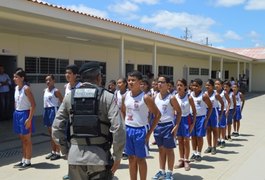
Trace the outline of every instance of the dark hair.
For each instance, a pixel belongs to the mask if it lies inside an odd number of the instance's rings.
[[[128,85],[127,80],[126,78],[122,78],[122,77],[117,80],[117,81],[121,80],[125,85],[126,83],[126,89]]]
[[[175,81],[171,80],[168,82],[173,86],[174,86],[174,82]]]
[[[215,80],[215,82],[219,81],[221,85],[224,83],[221,79],[220,80],[219,78]]]
[[[24,77],[24,82],[28,85],[29,85],[26,75],[25,71],[21,68],[17,68],[14,74],[20,77]]]
[[[73,74],[78,74],[79,69],[77,65],[73,64],[66,66],[66,70],[71,70]]]
[[[207,83],[208,82],[211,86],[214,86],[214,82],[213,79],[208,79]]]
[[[128,73],[128,76],[135,77],[139,80],[142,80],[143,78],[143,77],[142,73],[136,70],[133,71]]]
[[[116,81],[115,80],[111,80],[110,79],[109,84],[113,84],[116,85]]]
[[[228,80],[223,83],[223,84],[228,86],[231,87],[231,85],[230,80],[229,82]]]
[[[83,82],[87,82],[94,83],[99,75],[100,77],[101,75],[101,70],[99,69],[92,69],[94,70],[82,72],[80,76],[80,77],[82,81]]]
[[[45,80],[48,76],[51,77],[52,80],[55,80],[55,76],[52,74],[47,74],[45,78]]]
[[[193,80],[193,84],[195,82],[196,83],[200,86],[204,85],[203,84],[203,81],[199,78],[197,78]]]
[[[166,83],[170,83],[170,78],[168,76],[164,75],[160,75],[159,77],[163,77],[164,78]]]
[[[179,81],[180,82],[185,86],[187,86],[187,82],[186,79],[182,78],[183,79],[178,79],[177,82]]]

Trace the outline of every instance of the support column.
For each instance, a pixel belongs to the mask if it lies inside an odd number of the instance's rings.
[[[223,57],[221,57],[220,66],[220,77],[219,77],[222,81],[224,79],[223,76],[224,78],[223,67]]]
[[[157,64],[157,46],[155,41],[153,49],[153,58],[152,65],[154,76],[154,78],[156,78],[158,73],[156,72],[158,71]]]
[[[120,77],[125,77],[125,67],[124,52],[124,38],[125,37],[121,36],[121,40],[120,51],[120,68],[119,66],[120,72],[119,70]]]
[[[246,62],[244,62],[243,65],[244,65],[243,68],[243,72],[246,76]]]
[[[213,78],[212,77],[212,56],[210,56],[209,59],[209,79]]]
[[[239,81],[240,67],[240,63],[241,62],[237,61],[237,81]]]
[[[248,91],[251,92],[252,92],[252,71],[253,73],[252,68],[252,64],[250,61],[249,66],[249,78]]]

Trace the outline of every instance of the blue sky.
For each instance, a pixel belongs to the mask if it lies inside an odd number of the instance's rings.
[[[45,2],[69,8],[117,21],[132,25],[179,38],[184,37],[186,28],[188,29],[190,37],[188,40],[198,43],[205,44],[208,37],[208,43],[213,46],[219,48],[242,48],[265,47],[265,26],[264,22],[265,14],[265,0],[162,0],[78,0],[42,0]]]

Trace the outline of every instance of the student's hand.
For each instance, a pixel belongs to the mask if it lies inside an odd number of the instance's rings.
[[[24,124],[26,129],[29,129],[31,126],[31,119],[27,119]]]
[[[145,142],[148,143],[151,135],[151,132],[149,130],[146,135],[146,137]]]
[[[178,130],[178,126],[176,126],[172,129],[171,134],[173,134],[173,137],[177,137],[176,136]]]
[[[205,121],[204,123],[204,127],[206,130],[208,122],[209,121]]]
[[[194,128],[195,124],[196,123],[192,123],[190,127],[189,128],[189,133],[191,134]]]
[[[113,174],[114,174],[118,168],[120,164],[120,160],[116,160],[116,162],[115,160],[112,166],[111,171]]]

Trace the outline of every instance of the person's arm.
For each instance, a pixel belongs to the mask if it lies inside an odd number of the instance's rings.
[[[228,94],[226,93],[224,93],[225,97],[225,98],[227,102],[226,112],[225,113],[226,117],[228,117],[229,111],[231,105],[231,101]]]
[[[234,92],[232,95],[233,104],[234,106],[233,111],[234,109],[233,114],[233,118],[236,112],[236,98]]]
[[[69,111],[71,107],[68,106],[71,106],[71,93],[70,93],[68,94],[67,94],[59,108],[56,114],[56,116],[52,125],[52,137],[56,144],[60,145],[62,154],[67,155],[68,155],[69,148],[67,138],[67,133],[66,135],[67,129],[67,125],[69,124],[68,122],[70,117],[69,116]]]
[[[126,136],[125,134],[125,130],[123,126],[121,114],[117,104],[115,102],[113,97],[112,95],[112,99],[109,99],[109,102],[111,103],[107,103],[109,107],[107,111],[108,113],[108,118],[109,118],[111,123],[110,132],[112,133],[113,139],[113,153],[112,158],[113,156],[114,163],[111,169],[112,173],[114,174],[119,166],[120,164],[120,162],[124,148]]]
[[[60,91],[59,90],[58,88],[55,92],[55,97],[58,98],[60,103],[62,103],[63,99],[63,97]]]
[[[244,107],[245,101],[245,97],[243,93],[240,93],[241,102],[242,102],[241,108],[241,112],[242,112]]]
[[[27,129],[31,127],[32,120],[35,110],[36,105],[34,97],[30,89],[31,88],[27,86],[25,89],[25,93],[31,105],[30,108],[29,116],[27,120],[25,122],[25,126]]]
[[[192,97],[190,95],[189,97],[189,103],[192,111],[193,117],[193,122],[190,127],[190,134],[192,132],[196,123],[196,115],[197,113],[194,101]]]
[[[222,119],[224,108],[224,102],[222,98],[218,92],[215,97],[216,97],[216,98],[219,102],[221,105],[221,113],[220,111],[218,122]]]
[[[174,128],[173,128],[171,132],[174,136],[175,137],[179,127],[180,121],[181,123],[182,112],[181,108],[175,96],[173,96],[170,101],[170,102],[174,109],[177,113],[176,114],[176,124]]]
[[[213,107],[212,109],[212,104],[208,95],[206,94],[203,95],[203,100],[206,104],[208,108],[208,110],[204,125],[204,128],[206,128],[208,123],[208,121],[211,115],[212,111]]]
[[[144,98],[146,104],[150,112],[153,113],[154,117],[154,119],[149,131],[148,132],[146,135],[146,142],[149,142],[149,139],[151,135],[158,123],[161,116],[161,114],[159,110],[155,104],[153,98],[147,95],[145,95]]]

